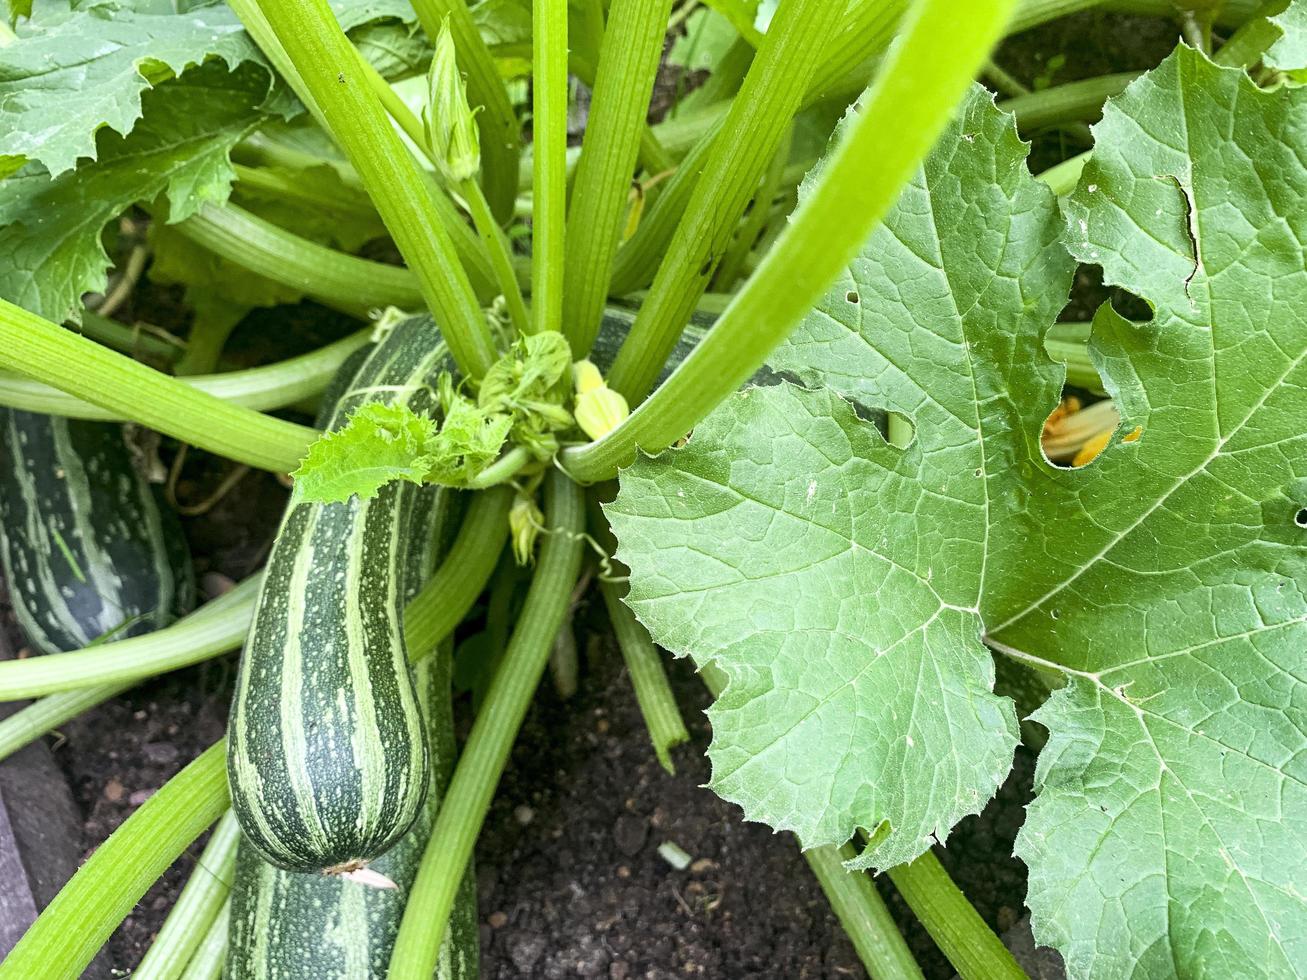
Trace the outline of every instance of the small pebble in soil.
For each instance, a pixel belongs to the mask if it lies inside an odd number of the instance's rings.
[[[503,911],[497,911],[490,914],[487,919],[488,924],[495,929],[503,928],[508,922],[508,917]]]
[[[614,844],[620,853],[628,857],[634,857],[644,847],[648,834],[648,822],[643,818],[633,814],[624,813],[617,818],[613,831]]]
[[[533,808],[525,804],[521,804],[514,808],[514,816],[518,823],[524,826],[530,825],[535,816],[535,812]]]

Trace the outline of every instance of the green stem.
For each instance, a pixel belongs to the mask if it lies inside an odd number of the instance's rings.
[[[412,887],[390,963],[389,980],[429,980],[436,967],[439,949],[459,885],[495,790],[566,613],[581,562],[584,521],[583,499],[580,489],[555,470],[546,479],[547,533],[540,551],[537,569],[511,640],[478,713],[440,809],[416,879]]]
[[[131,975],[134,980],[178,980],[226,904],[233,880],[240,830],[234,811],[228,810],[218,822],[192,873],[147,952]]]
[[[224,904],[210,926],[180,980],[221,980],[228,946],[228,936],[231,902],[230,897]]]
[[[532,457],[524,447],[518,446],[513,448],[468,482],[468,488],[474,490],[486,489],[511,480],[518,473],[530,462]]]
[[[991,58],[987,61],[983,72],[984,76],[998,92],[1010,98],[1031,94],[1031,89],[1014,76],[1001,67],[998,63]]]
[[[533,0],[533,103],[532,292],[533,332],[551,330],[562,332],[563,289],[566,263],[565,246],[567,162],[568,59],[568,0]]]
[[[675,769],[670,752],[672,748],[689,740],[689,736],[664,669],[661,656],[645,629],[622,600],[626,590],[625,586],[606,581],[601,583],[601,592],[645,723],[658,760],[667,772],[674,773]]]
[[[483,107],[477,119],[481,135],[482,181],[491,210],[502,222],[511,218],[517,187],[518,160],[521,150],[521,132],[516,115],[497,67],[464,0],[413,0],[412,6],[428,39],[434,43],[447,16],[461,68],[465,72],[470,105]]]
[[[897,889],[963,980],[1026,980],[1026,975],[1000,940],[980,917],[971,904],[953,882],[931,850],[915,860],[889,870],[888,874]]]
[[[1070,194],[1076,187],[1085,166],[1091,156],[1091,151],[1086,151],[1078,155],[1070,158],[1036,175],[1037,179],[1047,184],[1054,193],[1060,197]]]
[[[391,86],[389,82],[372,66],[360,52],[358,56],[361,68],[371,89],[388,114],[418,151],[434,164],[434,158],[427,139],[425,129],[419,117]]]
[[[1088,352],[1087,346],[1092,324],[1083,322],[1056,323],[1045,335],[1045,349],[1053,360],[1065,365],[1067,370],[1066,382],[1071,385],[1098,393],[1104,393],[1102,380]]]
[[[842,849],[827,845],[802,852],[871,978],[919,978],[923,975],[872,880],[865,872],[848,870],[843,863],[856,857],[855,848],[846,844]]]
[[[215,291],[206,291],[205,295],[194,303],[194,313],[186,351],[173,365],[173,373],[179,377],[204,375],[213,372],[219,363],[223,349],[232,332],[248,312],[249,308],[243,304],[228,302]]]
[[[61,724],[102,703],[133,686],[136,682],[132,680],[110,685],[102,685],[67,691],[41,698],[0,720],[0,760],[6,759],[15,752],[55,729]]]
[[[931,148],[1001,30],[1014,0],[921,0],[914,11],[839,147],[831,155],[820,179],[755,272],[707,336],[662,386],[606,438],[563,452],[564,467],[584,483],[609,478],[633,459],[638,448],[656,453],[676,441],[758,369],[853,256]],[[965,18],[967,31],[955,30]]]
[[[479,379],[498,357],[471,283],[455,249],[453,240],[434,204],[428,184],[392,126],[389,117],[364,78],[355,50],[338,26],[326,0],[259,0],[260,8],[321,111],[335,139],[358,172],[385,225],[413,273],[453,355],[465,375]]]
[[[330,134],[331,128],[308,87],[284,49],[258,5],[258,0],[229,0],[230,5],[260,48],[310,111],[321,128]],[[488,256],[481,250],[479,239],[466,227],[453,203],[443,191],[437,190],[430,196],[443,228],[451,233],[457,250],[478,295],[482,295],[489,282]],[[361,54],[354,49],[358,70],[365,84],[417,148],[425,154],[429,152],[420,122],[389,84]],[[258,153],[272,162],[295,167],[301,167],[324,161],[305,160],[302,154],[263,140],[257,134],[251,140],[260,140]],[[433,181],[433,176],[421,170],[420,175],[424,180]],[[358,173],[351,168],[351,176],[358,182]]]
[[[206,660],[241,646],[250,627],[259,588],[260,574],[245,580],[229,592],[172,625],[144,635],[98,644],[81,650],[0,662],[0,701],[9,701],[92,687],[126,684]]]
[[[848,872],[843,863],[856,856],[853,846],[846,844],[841,849],[829,844],[802,852],[869,974],[875,980],[895,980],[921,977],[921,972],[870,878],[863,872]],[[727,675],[711,661],[700,666],[701,679],[714,697],[719,697],[727,685]]]
[[[351,353],[370,342],[371,328],[359,331],[310,353],[260,367],[208,375],[194,375],[184,379],[184,384],[230,404],[261,412],[292,405],[321,393]],[[82,419],[114,420],[128,417],[62,391],[45,383],[14,375],[0,374],[0,404],[25,410]]]
[[[515,493],[510,487],[499,487],[474,494],[447,556],[406,609],[404,618],[406,645],[412,659],[418,660],[435,650],[437,644],[457,627],[484,589],[494,569],[508,533],[507,517]]]
[[[722,292],[729,292],[744,273],[747,260],[771,218],[772,203],[780,189],[788,162],[792,140],[792,123],[778,145],[771,163],[764,173],[760,184],[753,196],[750,208],[736,232],[734,239],[714,276],[713,288]],[[702,292],[697,300],[703,300]]]
[[[470,215],[491,259],[492,266],[499,289],[505,300],[511,322],[520,335],[530,332],[529,314],[518,283],[507,238],[492,214],[480,185],[475,180],[469,179],[460,184],[459,190],[467,203]]]
[[[96,953],[150,887],[175,859],[229,807],[224,741],[220,739],[146,801],[90,856],[35,921],[0,965],[0,980],[77,980]]]
[[[586,356],[598,332],[634,168],[672,0],[613,0],[604,34],[581,155],[576,172],[566,226],[567,255],[563,299],[562,327],[576,358]]]
[[[611,369],[608,384],[634,404],[644,397],[656,381],[688,317],[710,280],[748,203],[771,164],[801,102],[821,51],[843,16],[843,5],[825,0],[782,0],[749,72],[713,142],[691,196],[655,276],[653,285]]]
[[[1283,2],[1266,4],[1258,15],[1249,19],[1230,36],[1215,54],[1212,60],[1221,65],[1242,68],[1250,68],[1260,62],[1267,49],[1282,36],[1283,31],[1271,22],[1267,14],[1285,6]]]
[[[299,171],[307,168],[303,163],[290,167],[250,166],[236,162],[232,168],[237,175],[237,191],[256,191],[292,203],[358,220],[380,220],[364,193],[352,189],[348,196],[340,195],[337,188],[325,191],[317,182],[297,180],[288,170]],[[309,166],[328,166],[324,163],[310,163]]]
[[[0,367],[11,369],[74,394],[107,410],[200,448],[256,467],[283,473],[294,469],[318,434],[315,430],[232,405],[88,340],[0,299]],[[75,375],[67,366],[76,365]]]
[[[420,286],[409,270],[352,256],[305,239],[229,202],[222,206],[205,204],[191,217],[175,226],[182,235],[199,245],[266,278],[302,292],[323,303],[360,317],[376,307],[393,306],[411,310],[423,307],[423,296]]]
[[[725,113],[720,106],[708,106],[683,122],[675,121],[663,125],[675,126],[692,123],[691,129],[701,133],[633,237],[618,250],[613,270],[611,295],[624,295],[644,286],[668,249],[671,237],[698,186],[698,178],[716,144],[715,138]],[[869,72],[861,69],[864,64],[884,51],[895,35],[909,0],[867,0],[847,11],[841,21],[841,30],[824,48],[821,61],[807,87],[803,102],[804,108],[833,95],[832,90],[842,87],[853,94],[865,87]],[[857,76],[851,86],[840,82],[852,72]]]
[[[1098,119],[1105,100],[1120,94],[1131,81],[1138,77],[1137,71],[1105,75],[1063,84],[1016,97],[999,103],[1001,108],[1014,114],[1019,128],[1025,131],[1068,122],[1090,122]]]
[[[143,324],[130,326],[84,309],[80,313],[81,324],[67,327],[74,332],[125,353],[146,356],[166,361],[174,361],[185,351],[186,344],[156,327]]]

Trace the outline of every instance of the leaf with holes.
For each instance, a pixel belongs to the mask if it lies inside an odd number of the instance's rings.
[[[992,583],[991,554],[1008,547],[1026,443],[1015,436],[1030,418],[1037,451],[1039,422],[1057,396],[1058,372],[1039,352],[1039,339],[1065,301],[1073,263],[1057,243],[1061,228],[1053,196],[1030,177],[1014,126],[977,87],[930,159],[848,271],[770,364],[862,403],[914,416],[918,437],[906,451],[894,448],[835,393],[787,387],[749,389],[697,427],[687,447],[627,469],[610,515],[632,577],[630,603],[660,643],[725,669],[731,684],[713,709],[713,787],[753,818],[797,833],[806,845],[844,842],[860,827],[874,834],[858,864],[887,867],[912,859],[987,801],[1010,769],[1017,727],[1012,703],[993,694],[993,664],[981,641],[980,600]]]
[[[996,642],[1054,663],[1069,681],[1036,715],[1052,734],[1036,773],[1039,791],[1017,849],[1031,867],[1030,900],[1037,938],[1059,945],[1076,975],[1299,976],[1307,963],[1307,600],[1307,535],[1294,519],[1307,500],[1307,279],[1301,246],[1307,237],[1307,96],[1300,88],[1264,92],[1184,47],[1113,103],[1096,129],[1098,150],[1068,208],[1068,243],[1077,258],[1103,266],[1105,279],[1146,298],[1157,311],[1151,324],[1136,327],[1105,306],[1094,321],[1098,357],[1129,431],[1143,427],[1139,443],[1118,446],[1087,471],[1061,477],[1066,488],[1032,489],[1029,518],[1057,531],[1042,563],[1042,581],[1008,595],[987,619]]]
[[[1307,954],[1307,509],[1307,146],[1307,92],[1257,87],[1184,47],[1107,107],[1093,158],[1063,220],[1025,172],[1012,126],[976,93],[864,251],[770,363],[813,387],[749,388],[699,426],[684,447],[630,467],[610,513],[632,575],[631,604],[663,645],[724,669],[731,682],[713,709],[713,787],[756,819],[797,831],[807,845],[844,841],[861,827],[873,831],[859,863],[882,867],[911,857],[984,802],[1007,769],[1015,725],[1010,704],[993,694],[990,649],[1061,684],[1035,717],[1051,731],[1018,852],[1031,868],[1029,897],[1037,939],[1062,950],[1071,976],[1300,976]],[[1064,299],[1071,265],[1055,242],[1061,227],[1071,253],[1154,306],[1154,319],[1135,325],[1105,306],[1094,320],[1092,352],[1124,421],[1099,459],[1075,471],[1052,466],[1040,450],[1041,425],[1058,400],[1062,374],[1041,352],[1042,335]],[[915,435],[904,450],[887,444],[866,416],[881,408],[910,418]]]

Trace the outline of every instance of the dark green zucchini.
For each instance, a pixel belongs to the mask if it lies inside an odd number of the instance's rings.
[[[387,877],[397,886],[393,890],[372,887],[343,877],[287,871],[268,864],[244,838],[239,847],[232,891],[225,978],[229,980],[376,980],[384,979],[409,892],[415,878],[453,760],[453,733],[450,709],[449,652],[445,649],[417,664],[418,686],[432,730],[433,786],[416,824],[393,848],[370,864],[369,869]],[[474,876],[468,868],[442,947],[436,980],[474,980],[478,975],[478,944]]]
[[[416,820],[427,789],[428,754],[421,713],[413,686],[403,636],[402,610],[407,562],[415,516],[424,488],[391,482],[370,500],[328,504],[299,503],[288,510],[270,555],[251,631],[241,661],[229,724],[228,769],[234,807],[248,842],[273,864],[291,871],[345,871],[358,868],[390,849]],[[329,428],[340,427],[353,409],[368,401],[404,403],[420,413],[432,409],[434,377],[449,365],[448,353],[429,317],[414,317],[398,323],[371,351],[330,417]]]
[[[4,461],[0,469],[0,556],[15,612],[31,646],[43,653],[80,649],[96,642],[141,634],[160,628],[190,609],[195,594],[191,561],[175,515],[159,505],[154,491],[133,465],[120,424],[71,419],[0,408],[0,441]]]

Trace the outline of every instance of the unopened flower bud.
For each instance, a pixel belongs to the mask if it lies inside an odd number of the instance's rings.
[[[447,182],[458,184],[476,176],[480,169],[479,131],[475,118],[476,111],[468,106],[464,80],[458,68],[455,44],[446,18],[436,42],[428,74],[428,103],[423,115],[426,137],[436,165]]]
[[[525,566],[533,561],[536,540],[544,524],[544,516],[533,496],[526,494],[518,494],[509,512],[510,536],[515,558],[519,566]]]

